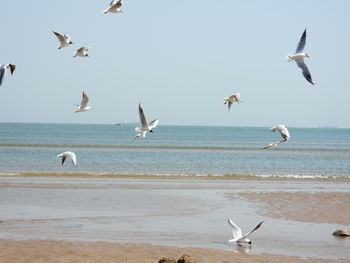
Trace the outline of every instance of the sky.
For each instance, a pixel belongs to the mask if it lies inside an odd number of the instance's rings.
[[[2,22],[0,49],[0,64],[12,63],[18,65],[13,77],[8,72],[0,89],[0,122],[81,123],[104,123],[111,124],[123,121],[138,122],[138,102],[142,103],[146,117],[150,121],[158,117],[160,125],[272,126],[278,124],[296,127],[336,126],[350,129],[350,88],[349,84],[350,70],[348,64],[350,60],[350,1],[298,0],[292,2],[251,0],[242,1],[222,0],[218,1],[180,0],[176,1],[156,0],[151,1],[124,0],[123,13],[113,14],[102,14],[109,4],[108,0],[80,0],[68,1],[20,0],[16,1],[2,1],[0,11]],[[307,31],[306,51],[310,57],[305,59],[316,85],[312,85],[305,80],[294,62],[286,62],[286,55],[294,52],[305,27]],[[92,111],[74,114],[75,104],[79,104],[83,90],[89,95]],[[58,51],[59,42],[51,30],[70,35],[74,44]],[[229,113],[223,99],[237,92],[241,94],[242,103],[234,105]],[[88,58],[73,57],[75,50],[82,46],[90,47]]]

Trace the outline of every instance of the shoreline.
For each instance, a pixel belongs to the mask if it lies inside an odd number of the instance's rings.
[[[295,256],[288,256],[269,254],[253,255],[255,254],[247,254],[244,247],[229,251],[224,251],[212,249],[196,248],[182,248],[171,246],[156,246],[148,244],[135,244],[131,243],[123,244],[108,242],[77,242],[46,240],[17,241],[0,239],[0,263],[34,263],[38,262],[53,263],[59,262],[63,263],[67,262],[84,263],[134,262],[141,263],[157,263],[161,258],[166,257],[177,259],[184,254],[188,254],[197,263],[253,263],[257,262],[264,263],[276,263],[280,262],[289,263],[341,263],[350,262],[347,260],[339,260],[312,258],[303,258]]]
[[[0,177],[9,178],[50,178],[75,178],[79,179],[83,178],[92,179],[130,179],[134,178],[149,179],[176,180],[221,180],[244,181],[244,180],[251,181],[276,181],[299,182],[321,182],[325,181],[330,182],[350,182],[350,175],[295,175],[273,174],[269,175],[265,174],[260,175],[248,174],[225,174],[221,175],[209,174],[138,174],[112,173],[86,173],[82,172],[76,173],[64,172],[60,173],[54,172],[10,172],[8,173],[0,172]]]

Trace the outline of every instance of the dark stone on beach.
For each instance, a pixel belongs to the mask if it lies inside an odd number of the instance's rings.
[[[159,260],[159,263],[176,263],[176,260],[175,259],[163,257],[163,258]]]
[[[186,254],[185,254],[179,258],[177,262],[178,263],[194,263],[194,262],[190,255]]]
[[[339,229],[335,231],[334,231],[332,235],[339,237],[345,237],[350,236],[350,230],[348,229]]]

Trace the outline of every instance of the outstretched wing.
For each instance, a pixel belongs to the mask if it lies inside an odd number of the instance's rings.
[[[259,223],[253,230],[246,234],[245,235],[244,237],[248,237],[250,235],[258,229],[263,225],[264,221],[263,221]]]
[[[79,53],[85,53],[83,52],[88,51],[88,48],[84,47],[80,47],[77,51]]]
[[[64,43],[65,41],[65,37],[59,33],[52,30],[52,31],[56,36],[61,43]]]
[[[140,122],[142,127],[143,128],[147,128],[147,123],[142,107],[140,103],[139,105],[139,109],[138,107],[139,113]]]
[[[82,97],[81,105],[80,106],[81,108],[85,108],[86,107],[88,102],[89,102],[89,98],[85,92],[83,92]]]
[[[159,121],[160,120],[156,119],[152,121],[148,124],[150,130],[156,127],[157,127],[157,126],[159,122]]]
[[[16,68],[16,65],[12,64],[9,64],[11,74],[12,76]]]
[[[305,29],[300,39],[295,53],[298,54],[296,53],[300,53],[304,50],[306,42],[306,29]]]
[[[228,110],[231,111],[231,109],[233,102],[232,103],[229,99],[228,104]]]
[[[303,75],[307,81],[314,85],[315,84],[312,79],[311,74],[309,70],[304,61],[305,60],[297,60],[296,62],[298,67],[301,69]]]
[[[228,222],[232,231],[232,232],[234,239],[238,240],[239,239],[243,236],[242,233],[241,229],[229,218],[228,217]]]
[[[76,156],[74,152],[67,152],[67,154],[71,159],[74,165],[76,165]]]
[[[1,87],[2,83],[5,73],[5,67],[4,66],[0,66],[0,85]]]
[[[62,155],[62,165],[63,165],[67,157],[66,155]]]
[[[116,4],[117,2],[117,0],[112,0],[110,3],[110,7]]]

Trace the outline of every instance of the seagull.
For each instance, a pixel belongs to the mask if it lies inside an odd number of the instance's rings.
[[[60,46],[57,48],[60,49],[66,47],[74,43],[71,41],[71,37],[65,34],[63,35],[59,33],[52,30],[52,31],[56,36],[60,42]]]
[[[108,8],[102,12],[104,12],[104,14],[111,13],[115,13],[124,12],[120,9],[123,4],[123,0],[118,0],[120,1],[114,0],[112,0],[110,3],[109,8]]]
[[[233,236],[233,239],[227,240],[230,242],[236,242],[240,247],[242,243],[248,243],[250,246],[252,242],[251,241],[248,237],[250,235],[255,231],[260,228],[264,221],[260,222],[253,230],[243,236],[242,231],[230,218],[228,218],[228,222],[231,228]]]
[[[78,49],[77,50],[74,56],[72,57],[78,57],[76,56],[84,57],[88,57],[89,55],[87,54],[88,48],[86,47],[81,47]]]
[[[242,101],[238,98],[240,98],[240,94],[238,93],[236,93],[232,95],[227,98],[224,99],[225,102],[223,103],[226,104],[228,103],[228,109],[230,112],[232,105],[232,103],[235,102],[239,103]]]
[[[12,76],[16,68],[16,65],[12,64],[7,64],[5,65],[0,65],[0,86],[2,85],[3,79],[5,75],[6,71],[6,69],[10,69],[11,74]]]
[[[264,149],[269,149],[275,146],[276,146],[281,143],[286,142],[290,140],[290,137],[289,132],[286,126],[284,125],[275,125],[277,126],[273,126],[270,130],[275,132],[277,130],[281,135],[283,139],[283,140],[271,143],[263,148]]]
[[[159,123],[158,119],[151,121],[148,125],[143,111],[141,104],[139,104],[139,108],[138,108],[141,127],[137,127],[136,126],[135,131],[141,133],[141,134],[136,135],[137,137],[144,138],[147,132],[152,132],[153,134],[153,128],[155,128],[158,124]]]
[[[305,29],[300,39],[296,50],[294,55],[287,55],[287,59],[288,61],[292,61],[294,60],[297,64],[297,65],[302,72],[303,75],[307,81],[314,85],[315,84],[312,79],[311,74],[307,66],[304,61],[305,56],[306,57],[310,58],[308,54],[304,52],[303,52],[306,42],[306,29]]]
[[[75,153],[70,151],[65,151],[67,152],[64,152],[56,156],[62,158],[62,165],[63,165],[67,157],[69,157],[72,161],[75,166],[76,164],[76,155]]]
[[[89,106],[87,106],[88,101],[89,103],[89,98],[85,92],[83,92],[82,96],[82,100],[80,104],[81,105],[74,105],[76,106],[80,107],[74,111],[76,112],[74,113],[83,112],[93,109]]]
[[[130,143],[134,142],[137,138],[145,138],[146,136],[147,131],[143,131],[143,132],[137,134],[134,138]]]

